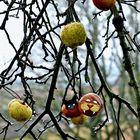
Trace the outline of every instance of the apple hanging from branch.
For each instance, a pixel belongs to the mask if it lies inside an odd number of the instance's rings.
[[[65,25],[60,34],[60,37],[62,41],[66,46],[72,48],[70,49],[74,49],[78,46],[83,44],[84,42],[85,44],[86,38],[86,32],[84,27],[82,23],[78,22],[72,22],[68,24],[66,25]]]
[[[64,100],[63,104],[61,108],[61,111],[64,116],[69,118],[76,117],[82,114],[81,113],[79,110],[79,106],[78,103],[77,96],[73,96],[73,98],[69,100]]]
[[[79,110],[80,110],[82,114],[92,117],[97,115],[101,110],[103,107],[103,102],[99,95],[98,95],[94,93],[88,93],[83,96],[82,97],[79,101]]]
[[[19,99],[14,99],[10,101],[8,105],[8,110],[11,117],[17,121],[22,122],[26,121],[32,117],[32,109],[27,105],[28,104]]]
[[[97,8],[101,10],[106,11],[114,7],[115,6],[116,0],[92,0],[94,4]]]
[[[80,115],[76,117],[73,117],[71,118],[71,122],[76,125],[80,125],[86,122],[88,122],[86,121],[90,118],[89,117],[83,114]]]

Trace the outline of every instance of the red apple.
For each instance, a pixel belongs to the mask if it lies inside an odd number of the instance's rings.
[[[103,102],[102,100],[97,94],[93,93],[88,93],[84,95],[80,100],[78,106],[79,104],[79,109],[82,114],[92,117],[97,115],[101,110],[103,106]]]
[[[110,9],[115,6],[116,0],[92,0],[94,4],[97,8],[101,10],[106,11]]]
[[[68,100],[66,104],[63,104],[62,108],[61,109],[62,114],[65,116],[70,118],[79,116],[80,114],[81,116],[81,112],[79,110],[78,106],[78,102],[74,103],[70,102],[69,104]],[[70,99],[70,101],[71,101],[71,100]]]

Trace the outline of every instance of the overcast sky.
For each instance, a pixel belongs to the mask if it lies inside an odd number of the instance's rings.
[[[22,20],[20,18],[18,19],[11,17],[10,18],[6,24],[6,28],[10,36],[11,41],[12,41],[15,46],[16,47],[18,48],[22,39]],[[4,65],[6,65],[11,59],[15,53],[14,52],[13,48],[10,46],[7,38],[4,31],[2,30],[0,30],[0,73],[3,69]],[[4,5],[0,3],[0,12],[2,12],[5,8],[5,6]],[[1,14],[0,17],[0,24],[1,26],[4,17]]]
[[[20,15],[18,19],[13,17],[9,17],[9,19],[6,24],[6,28],[10,36],[11,41],[12,41],[16,48],[19,48],[20,44],[22,40],[23,36],[22,37],[23,30],[22,23],[23,25],[22,19],[22,15],[20,12]],[[7,62],[10,62],[15,54],[14,49],[10,46],[7,38],[4,32],[5,31],[0,30],[0,73],[9,63]],[[109,48],[105,50],[104,54],[106,59],[110,59],[109,58],[111,54],[110,52],[111,52]],[[2,11],[7,9],[7,7],[0,2],[0,12],[2,12]],[[0,17],[0,26],[2,22],[4,17],[1,14]],[[116,75],[116,72],[115,73]]]

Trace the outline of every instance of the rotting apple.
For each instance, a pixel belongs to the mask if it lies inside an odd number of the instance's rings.
[[[22,122],[26,121],[32,117],[32,109],[27,105],[28,104],[19,99],[14,99],[10,101],[8,105],[8,109],[10,116],[16,120],[17,121]]]
[[[76,125],[79,125],[85,123],[88,119],[89,117],[83,114],[80,115],[76,117],[71,118],[72,123]]]
[[[78,22],[72,22],[68,24],[66,25],[65,25],[60,34],[60,37],[62,41],[66,46],[72,48],[70,49],[74,49],[78,46],[83,44],[84,42],[85,44],[86,38],[86,32],[84,27],[82,23]]]
[[[84,97],[83,95],[79,101],[79,108],[80,112],[88,116],[95,116],[100,112],[103,107],[103,102],[101,98],[97,94],[93,93],[87,93],[89,94],[85,94]]]
[[[70,102],[72,103],[66,103],[62,105],[61,111],[63,115],[69,118],[76,117],[82,114],[81,113],[79,110],[78,103],[79,102],[74,103]]]
[[[114,7],[115,6],[116,0],[92,0],[94,4],[97,8],[101,10],[106,11]]]

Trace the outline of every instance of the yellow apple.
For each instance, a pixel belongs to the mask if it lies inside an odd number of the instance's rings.
[[[77,117],[72,117],[71,120],[73,124],[77,125],[85,123],[88,119],[89,117],[83,114],[82,114]]]
[[[32,117],[32,109],[25,103],[21,100],[19,99],[14,99],[10,101],[8,105],[8,109],[9,113],[11,116],[13,118],[17,121],[22,122],[26,121]]]
[[[86,38],[86,32],[84,27],[82,23],[78,22],[74,22],[70,23],[64,26],[63,30],[61,32],[60,36],[62,41],[66,46],[72,48],[70,49],[74,49],[78,46],[83,44],[84,42],[85,44]]]

